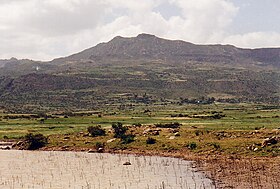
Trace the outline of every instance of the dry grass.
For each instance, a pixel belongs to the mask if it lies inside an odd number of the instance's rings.
[[[280,182],[279,178],[280,170],[280,157],[270,158],[243,158],[245,157],[240,158],[230,157],[218,156],[216,157],[212,157],[197,161],[199,166],[204,170],[206,170],[207,175],[214,180],[217,188],[225,188],[248,189],[252,188],[257,189],[273,189],[280,188]]]

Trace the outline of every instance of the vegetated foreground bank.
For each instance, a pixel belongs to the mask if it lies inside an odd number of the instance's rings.
[[[48,138],[48,143],[41,150],[58,150],[121,153],[133,153],[145,155],[157,155],[178,157],[196,161],[198,167],[206,171],[210,178],[214,179],[216,188],[279,188],[279,178],[280,162],[279,155],[280,151],[279,134],[279,109],[278,105],[250,104],[223,104],[216,103],[208,105],[181,105],[159,106],[142,106],[129,111],[111,110],[96,112],[75,112],[71,114],[53,114],[39,115],[40,118],[25,118],[32,115],[2,115],[0,136],[7,141],[16,139],[25,141],[17,146],[17,148],[24,148],[29,145],[32,138],[36,138],[43,143],[46,141],[35,133],[41,133]],[[34,133],[26,138],[21,138],[28,133]]]

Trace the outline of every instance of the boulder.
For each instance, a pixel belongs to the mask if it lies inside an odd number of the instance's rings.
[[[123,165],[131,165],[131,163],[130,162],[127,162],[123,163]]]
[[[97,151],[99,153],[103,153],[104,152],[104,148],[98,148]]]
[[[273,136],[273,137],[268,138],[264,139],[262,143],[262,147],[267,147],[265,146],[276,144],[280,141],[280,137]]]
[[[95,153],[96,151],[92,149],[88,150],[88,153]]]
[[[143,134],[147,134],[153,130],[149,128],[147,130],[146,128],[143,132]]]
[[[155,136],[160,134],[161,129],[153,129],[149,128],[143,131],[143,135],[151,135]]]
[[[154,131],[150,134],[154,136],[155,136],[159,135],[159,131]]]
[[[2,146],[1,148],[0,146],[0,150],[10,150],[12,148],[8,146]]]
[[[180,136],[180,134],[181,133],[177,132],[173,135],[176,137]]]

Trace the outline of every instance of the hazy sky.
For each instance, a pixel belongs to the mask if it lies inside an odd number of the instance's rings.
[[[29,58],[37,60],[49,60],[58,57],[72,54],[93,46],[100,42],[107,41],[118,35],[130,37],[135,36],[140,33],[148,33],[170,39],[180,39],[199,44],[211,44],[215,43],[232,44],[241,47],[255,48],[260,47],[280,47],[280,1],[276,0],[0,0],[0,59],[13,57],[22,58]]]

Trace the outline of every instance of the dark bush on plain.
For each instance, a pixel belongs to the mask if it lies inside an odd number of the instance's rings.
[[[168,123],[164,124],[163,123],[157,124],[155,124],[156,127],[163,128],[179,128],[180,127],[180,123],[176,122],[172,123]]]
[[[188,143],[187,146],[188,149],[193,150],[197,148],[197,144],[194,142],[190,142],[192,143]]]
[[[156,139],[149,137],[148,137],[146,141],[146,144],[155,144],[156,143]]]
[[[209,144],[214,147],[216,150],[220,149],[220,144],[214,142]]]
[[[113,132],[114,130],[114,137],[117,138],[122,138],[124,137],[126,132],[128,129],[127,127],[123,126],[123,124],[119,122],[115,123],[113,123],[112,126]]]
[[[130,134],[128,135],[123,135],[121,138],[121,143],[124,144],[130,144],[128,143],[134,142],[135,135]]]
[[[101,149],[99,148],[104,148],[105,146],[105,144],[101,142],[96,142],[95,145],[96,150]]]
[[[126,134],[126,133],[128,129],[129,128],[125,126],[124,127],[122,123],[118,122],[112,124],[112,128],[114,132],[114,136],[115,138],[119,138],[121,139],[121,143],[124,144],[128,144],[134,141],[135,135],[131,134]]]
[[[96,126],[91,126],[87,128],[88,131],[92,137],[101,136],[105,136],[106,134],[106,133],[105,129],[102,129],[100,125]]]
[[[24,139],[24,143],[25,147],[24,148],[28,150],[35,150],[43,147],[47,144],[48,140],[44,135],[40,134],[34,134],[30,133],[26,135],[25,135]]]

